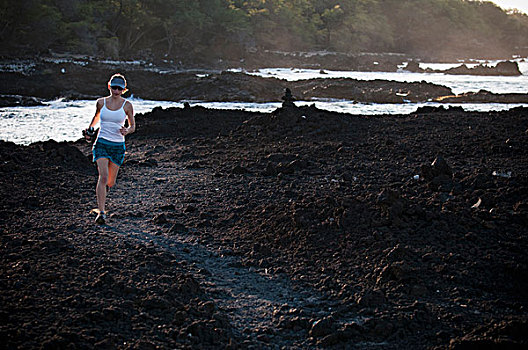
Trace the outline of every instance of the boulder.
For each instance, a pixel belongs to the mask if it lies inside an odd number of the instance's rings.
[[[453,174],[451,169],[445,160],[442,156],[438,156],[430,165],[426,164],[421,166],[421,174],[423,178],[427,181],[432,181],[438,177],[447,177],[448,179],[452,178]]]
[[[333,323],[331,318],[327,317],[327,318],[320,319],[316,321],[313,323],[309,333],[312,337],[321,337],[329,335],[333,330]]]

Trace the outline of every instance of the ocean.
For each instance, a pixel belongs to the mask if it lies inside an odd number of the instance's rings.
[[[95,101],[82,100],[71,101],[60,99],[46,102],[44,106],[28,107],[14,107],[0,108],[0,140],[9,141],[23,145],[51,139],[58,141],[75,141],[82,137],[81,133],[88,125],[95,112]],[[405,82],[425,81],[449,87],[457,94],[484,89],[496,93],[528,93],[528,62],[518,59],[519,68],[524,75],[517,77],[477,76],[467,75],[447,75],[439,73],[411,73],[404,70],[404,65],[399,72],[361,72],[324,70],[324,74],[319,70],[284,68],[262,69],[244,73],[266,77],[274,77],[290,81],[315,78],[352,78],[362,80],[373,80],[378,79]],[[440,104],[432,102],[422,103],[388,104],[359,103],[348,100],[337,100],[322,99],[313,101],[296,101],[298,106],[315,104],[318,109],[361,115],[398,114],[408,114],[423,106],[459,106],[468,111],[499,111],[521,106],[528,107],[528,104]],[[187,101],[192,106],[200,106],[217,109],[241,109],[249,111],[270,112],[281,106],[281,102],[259,103],[233,102],[213,102]],[[130,99],[134,106],[135,113],[146,113],[157,107],[167,108],[172,107],[183,108],[183,101],[174,102],[145,100],[132,97]],[[445,69],[458,65],[454,64],[420,63],[421,68]],[[238,68],[231,71],[244,71]],[[488,62],[491,66],[497,62]],[[474,65],[481,63],[476,61]]]

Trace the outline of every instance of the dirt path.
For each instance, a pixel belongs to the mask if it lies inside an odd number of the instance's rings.
[[[292,348],[304,348],[307,344],[308,330],[311,325],[310,321],[330,316],[337,303],[318,291],[293,283],[285,273],[270,274],[267,268],[244,265],[239,256],[234,255],[230,250],[210,242],[201,242],[197,237],[201,235],[194,230],[179,234],[173,227],[175,222],[171,219],[169,224],[156,225],[151,221],[156,215],[156,211],[139,218],[134,210],[130,211],[130,204],[136,208],[143,198],[149,198],[149,203],[155,203],[153,207],[162,207],[166,201],[162,195],[170,188],[177,186],[181,189],[200,185],[211,186],[207,182],[210,177],[207,170],[181,170],[163,164],[156,168],[137,168],[125,170],[120,176],[119,186],[109,197],[109,210],[114,212],[107,225],[98,229],[109,234],[118,234],[131,244],[148,243],[174,254],[189,267],[189,272],[193,274],[220,309],[227,314],[237,336],[245,340],[247,345],[263,346],[273,348],[281,346]],[[156,182],[158,186],[152,186],[152,182]]]
[[[150,168],[135,167],[122,169],[119,185],[109,197],[110,220],[107,225],[95,229],[110,235],[118,235],[130,245],[145,244],[174,254],[200,284],[218,308],[227,315],[235,336],[242,341],[242,347],[271,348],[305,348],[314,346],[314,336],[320,338],[327,336],[328,345],[340,338],[345,339],[357,333],[353,328],[364,323],[365,319],[343,306],[343,302],[333,299],[324,293],[298,281],[293,281],[281,269],[277,270],[244,264],[241,256],[237,255],[231,249],[205,237],[208,229],[188,229],[177,220],[189,208],[179,202],[183,202],[190,192],[200,187],[214,187],[214,176],[206,169],[190,170],[174,168],[174,163],[160,163],[157,167]],[[389,342],[360,342],[353,345],[363,349],[391,348]],[[177,202],[175,213],[164,216],[168,209],[173,209],[169,202]],[[148,200],[152,206],[150,211],[141,205]],[[168,222],[155,223],[160,216],[166,217]],[[181,194],[181,198],[172,198],[174,191]],[[343,330],[336,333],[336,329]]]

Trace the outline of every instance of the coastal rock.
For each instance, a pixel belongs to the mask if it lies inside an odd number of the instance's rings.
[[[275,78],[266,78],[228,71],[216,72],[197,77],[195,73],[173,71],[163,74],[138,66],[131,66],[124,63],[118,66],[92,62],[85,65],[72,65],[66,69],[66,75],[61,72],[61,65],[42,61],[37,69],[28,73],[32,79],[28,79],[28,75],[16,72],[0,72],[0,94],[13,95],[20,95],[19,100],[36,98],[51,99],[62,97],[73,99],[94,99],[101,95],[109,71],[120,70],[125,73],[130,85],[130,93],[143,99],[181,101],[191,100],[223,102],[239,101],[254,102],[280,101],[280,97],[287,88],[297,92],[297,99],[308,100],[320,98],[340,98],[364,102],[391,103],[403,103],[407,101],[420,102],[441,96],[452,95],[452,91],[446,87],[423,82],[415,83],[392,82],[379,80],[369,81],[350,79],[315,79],[286,82]],[[389,69],[381,64],[373,65],[371,60],[368,70],[378,70]],[[287,106],[294,103],[288,98]],[[71,86],[75,86],[77,91],[71,91]],[[401,95],[400,91],[405,91],[405,95]],[[190,108],[188,103],[186,109]]]
[[[433,99],[437,102],[444,103],[513,103],[528,103],[528,93],[514,93],[496,94],[485,90],[481,90],[477,92],[469,92],[457,95],[448,95],[440,97]]]
[[[419,114],[440,113],[451,113],[464,112],[464,109],[460,106],[450,106],[446,108],[445,106],[440,106],[436,107],[430,106],[422,106],[417,108],[417,110],[412,114]]]
[[[405,69],[408,71],[416,73],[439,73],[455,75],[469,75],[492,76],[518,76],[522,75],[517,62],[511,61],[501,61],[495,66],[491,67],[485,64],[480,64],[474,67],[470,68],[465,64],[444,70],[437,70],[429,68],[425,69],[420,68],[418,62],[413,61],[409,61]]]
[[[473,75],[496,76],[518,76],[522,75],[519,69],[517,62],[509,61],[503,61],[498,63],[495,67],[491,67],[481,64],[473,68],[469,68],[464,64],[458,67],[448,69],[442,72],[446,74],[461,75]]]
[[[419,63],[415,61],[409,61],[404,69],[410,72],[417,73],[421,73],[425,71],[423,69],[419,67]]]
[[[22,106],[26,107],[37,106],[43,106],[42,100],[36,97],[29,96],[11,95],[0,95],[0,108],[5,107],[9,107]]]

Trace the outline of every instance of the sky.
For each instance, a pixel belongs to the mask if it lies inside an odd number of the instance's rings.
[[[490,1],[505,9],[514,8],[515,8],[527,14],[528,14],[528,0],[492,0]]]

